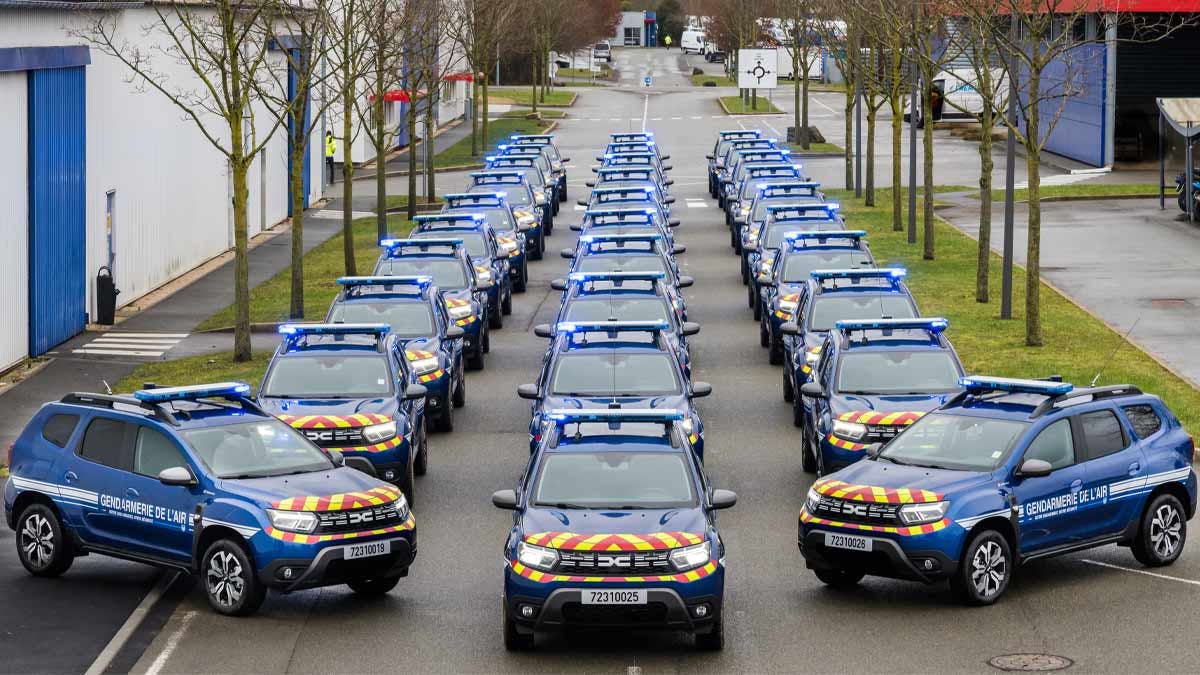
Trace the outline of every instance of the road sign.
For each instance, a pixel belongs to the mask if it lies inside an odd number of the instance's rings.
[[[644,86],[649,87],[651,86],[652,81],[651,76],[645,76],[644,79]]]
[[[738,88],[759,89],[772,89],[777,88],[777,57],[775,49],[740,49],[738,53]]]

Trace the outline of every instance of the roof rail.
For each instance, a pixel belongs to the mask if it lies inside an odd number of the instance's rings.
[[[1119,397],[1141,395],[1145,392],[1135,385],[1122,384],[1120,385],[1111,385],[1100,387],[1090,387],[1074,389],[1067,393],[1049,398],[1039,404],[1031,414],[1030,418],[1035,419],[1049,412],[1062,403],[1067,403],[1072,399],[1088,397],[1093,401]]]

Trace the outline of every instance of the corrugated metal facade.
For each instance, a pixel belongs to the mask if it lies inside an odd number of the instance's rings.
[[[0,331],[0,370],[19,361],[27,355],[29,346],[28,331],[28,215],[27,207],[28,191],[27,98],[28,86],[26,72],[0,73],[0,147],[5,149],[5,161],[0,162],[0,233],[3,233],[4,245],[0,247],[0,288],[5,289],[0,295],[0,314],[5,320],[4,329]]]
[[[83,330],[86,323],[85,248],[86,244],[86,158],[85,71],[83,67],[32,71],[28,73],[29,185],[29,354],[38,356]]]

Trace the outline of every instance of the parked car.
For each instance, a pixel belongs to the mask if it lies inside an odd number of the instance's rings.
[[[593,58],[598,61],[602,60],[611,63],[612,59],[611,48],[609,41],[605,40],[595,44],[593,48]]]

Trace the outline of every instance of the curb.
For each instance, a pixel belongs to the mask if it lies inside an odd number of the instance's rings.
[[[1045,197],[1040,198],[1040,203],[1068,202],[1101,201],[1132,199],[1155,199],[1159,198],[1159,193],[1131,193],[1127,194],[1091,195],[1064,195]],[[979,201],[979,197],[977,192],[966,193],[966,198]],[[1029,199],[1015,199],[1014,204],[1029,204]],[[993,203],[1004,203],[1002,198],[993,198]]]
[[[253,334],[267,334],[277,332],[279,326],[289,322],[287,321],[270,323],[259,323],[251,322],[249,331]],[[222,326],[218,327],[201,330],[194,330],[193,333],[198,334],[223,334],[232,333],[236,330],[234,326]]]
[[[736,113],[729,110],[722,98],[719,96],[715,99],[726,115],[733,116],[750,116],[771,115],[782,114],[783,110],[775,111],[741,112]],[[833,155],[836,156],[843,156],[841,155]]]

